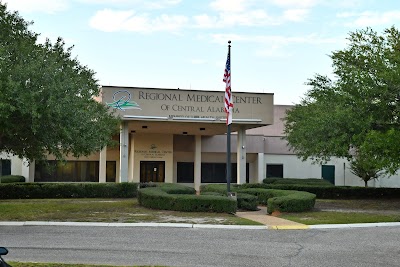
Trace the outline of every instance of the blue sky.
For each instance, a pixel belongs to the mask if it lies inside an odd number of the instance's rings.
[[[153,1],[137,0],[0,0],[8,4],[9,10],[17,10],[26,20],[33,21],[32,30],[41,34],[40,40],[47,38],[54,40],[59,36],[63,38],[69,46],[74,45],[73,52],[81,63],[94,70],[101,85],[191,89],[198,90],[224,91],[224,84],[222,80],[227,51],[227,41],[231,40],[232,91],[274,93],[276,104],[297,104],[309,88],[303,84],[316,73],[331,75],[331,62],[329,55],[332,51],[346,48],[346,38],[349,32],[370,27],[379,32],[393,25],[397,27],[400,20],[400,3],[396,0],[210,0],[157,0]]]

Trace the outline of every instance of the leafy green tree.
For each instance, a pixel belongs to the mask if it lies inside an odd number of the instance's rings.
[[[119,120],[105,106],[94,99],[99,96],[100,88],[94,76],[94,72],[85,66],[81,65],[79,61],[71,56],[71,48],[66,48],[61,37],[53,44],[48,40],[43,44],[36,43],[38,35],[28,29],[30,23],[26,22],[18,13],[8,11],[6,5],[0,2],[0,151],[6,152],[33,160],[45,159],[49,153],[53,155],[58,159],[62,159],[67,154],[77,157],[91,154],[112,143],[112,136],[118,129]]]
[[[286,139],[293,150],[303,159],[312,158],[317,162],[324,162],[333,156],[348,158],[357,168],[368,166],[364,171],[374,170],[378,173],[384,173],[394,174],[400,166],[400,33],[396,28],[392,27],[385,30],[381,35],[369,28],[350,33],[348,48],[333,52],[331,56],[335,78],[332,80],[326,76],[318,74],[307,82],[311,87],[300,104],[288,111],[285,124]],[[351,154],[351,148],[356,148],[357,154]],[[372,174],[369,179],[374,179]]]

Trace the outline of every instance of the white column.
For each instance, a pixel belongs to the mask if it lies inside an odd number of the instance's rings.
[[[246,183],[246,137],[246,133],[245,129],[242,127],[238,130],[237,141],[237,184],[242,184]]]
[[[26,182],[34,182],[35,166],[35,161],[30,162],[28,159],[24,158],[22,161],[21,175],[25,177]]]
[[[105,147],[100,151],[99,162],[99,183],[105,183],[106,181],[106,161],[107,147]]]
[[[35,170],[35,161],[31,161],[33,162],[30,162],[29,167],[29,172],[28,176],[29,182],[34,182]]]
[[[120,131],[120,154],[119,175],[119,182],[127,182],[128,180],[128,152],[129,154],[128,147],[129,138],[128,127],[127,122],[123,121],[121,124]]]
[[[257,162],[257,177],[258,175],[257,180],[258,183],[262,183],[263,179],[266,178],[265,172],[266,166],[265,168],[264,157],[264,153],[258,153]]]
[[[128,175],[128,179],[130,182],[140,182],[140,181],[139,177],[136,181],[134,181],[134,144],[134,135],[133,133],[128,137],[130,138],[129,157]]]
[[[194,165],[194,187],[197,193],[198,192],[200,191],[201,179],[201,135],[196,135],[195,138],[195,146]]]

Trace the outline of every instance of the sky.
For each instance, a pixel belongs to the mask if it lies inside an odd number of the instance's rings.
[[[255,92],[274,93],[274,104],[290,105],[299,103],[309,88],[305,83],[317,73],[333,77],[330,55],[333,51],[346,49],[348,33],[370,27],[380,33],[386,28],[393,26],[398,27],[400,20],[400,2],[396,0],[153,0],[0,0],[7,5],[9,10],[16,11],[26,20],[35,22],[29,29],[40,34],[39,43],[48,38],[53,41],[62,36],[68,46],[74,46],[73,55],[84,65],[95,71],[100,85],[223,91],[226,85],[222,81],[228,49],[228,40],[231,40],[231,74],[232,92]]]

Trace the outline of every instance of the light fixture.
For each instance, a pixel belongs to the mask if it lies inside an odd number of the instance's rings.
[[[149,127],[145,125],[141,127],[143,128],[141,129],[147,129]]]
[[[233,122],[250,122],[248,123],[257,122],[262,122],[262,120],[260,119],[232,119]],[[220,119],[220,121],[226,121],[226,119]]]
[[[168,120],[168,117],[166,116],[147,116],[131,115],[124,115],[123,118],[130,119],[135,119],[152,120]]]
[[[205,131],[205,128],[200,128],[200,131]]]
[[[217,119],[213,118],[204,118],[188,117],[174,117],[171,119],[175,120],[192,121],[214,121]]]
[[[187,132],[182,132],[183,135],[187,135],[189,133]]]

